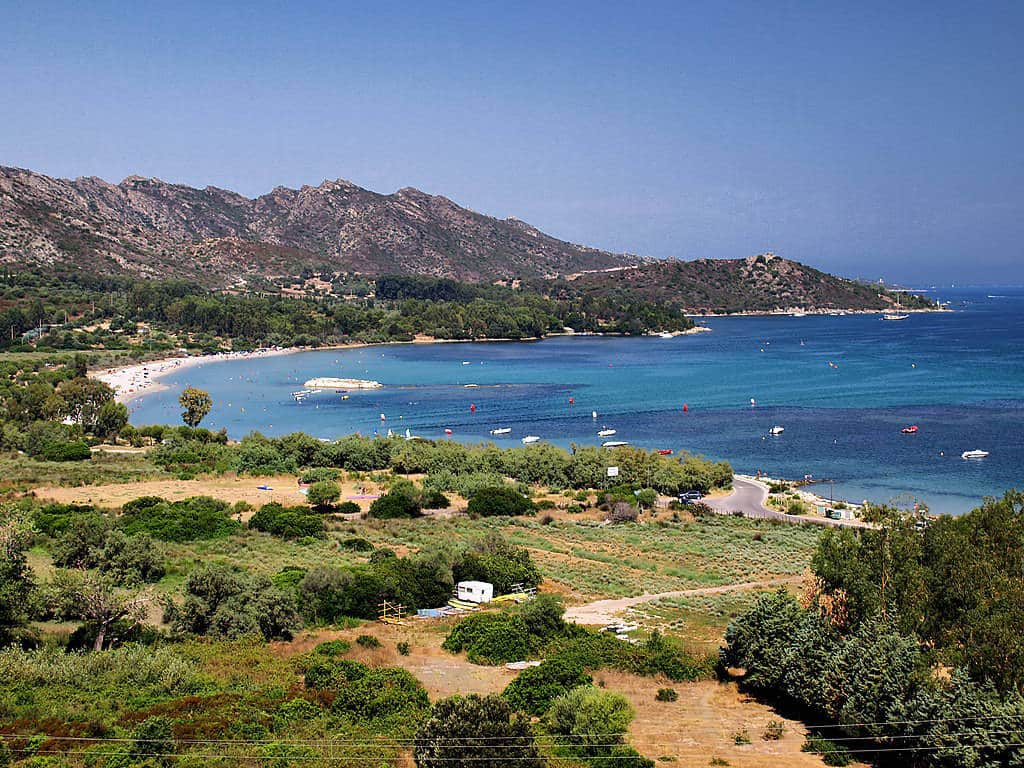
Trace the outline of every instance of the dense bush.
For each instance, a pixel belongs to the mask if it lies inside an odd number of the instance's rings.
[[[67,461],[80,461],[90,459],[91,451],[88,444],[83,441],[60,442],[56,441],[44,443],[37,457],[43,460],[60,462]]]
[[[529,657],[531,651],[528,633],[521,617],[507,613],[486,613],[472,615],[464,619],[455,626],[444,641],[443,647],[452,652],[459,652],[465,650],[470,661],[482,664],[500,664],[523,660]]]
[[[337,480],[339,476],[339,470],[329,467],[313,467],[303,471],[299,478],[300,483],[312,485],[313,484],[326,481],[333,482]]]
[[[273,585],[270,580],[260,576],[253,577],[234,571],[225,565],[212,564],[198,566],[186,579],[184,600],[180,605],[172,602],[165,604],[165,619],[178,631],[199,635],[232,638],[256,634],[262,635],[265,639],[288,638],[301,624],[294,598]]]
[[[564,658],[556,658],[543,661],[540,665],[524,669],[505,689],[502,695],[513,707],[526,713],[539,716],[545,713],[554,699],[574,688],[592,683],[592,679],[579,664]]]
[[[417,768],[479,768],[492,762],[494,754],[500,754],[502,759],[521,768],[543,768],[544,764],[537,750],[528,719],[515,714],[507,702],[497,696],[481,697],[475,694],[465,697],[457,696],[440,700],[434,705],[430,717],[417,733],[413,749]]]
[[[414,496],[403,489],[390,491],[373,501],[369,509],[369,516],[381,519],[412,518],[420,516],[422,507],[419,502]]]
[[[553,700],[545,720],[551,732],[562,737],[561,751],[569,756],[585,760],[588,765],[598,768],[626,765],[645,768],[653,768],[653,761],[646,759],[625,744],[625,735],[634,715],[633,708],[622,694],[590,686],[580,686]]]
[[[247,522],[250,529],[262,531],[286,539],[297,539],[305,537],[323,538],[325,534],[324,518],[305,507],[286,507],[276,502],[272,502],[260,508]]]
[[[336,680],[330,689],[335,695],[331,708],[336,712],[343,712],[367,719],[390,717],[414,717],[429,708],[429,697],[421,683],[407,670],[399,668],[364,668],[363,673],[357,676],[351,674],[343,680]]]
[[[229,503],[205,496],[193,497],[181,501],[169,502],[159,497],[145,496],[126,503],[122,508],[120,527],[129,535],[147,533],[157,540],[177,542],[225,537],[238,530],[240,524],[228,517],[231,511]]]
[[[647,642],[635,645],[621,641],[613,635],[571,625],[565,634],[555,637],[542,649],[546,658],[562,658],[572,663],[577,663],[587,670],[609,668],[640,675],[651,676],[662,674],[676,683],[710,678],[715,674],[715,660],[705,656],[696,656],[684,648],[674,639],[666,638],[655,632]]]
[[[500,486],[481,489],[470,498],[467,510],[470,515],[483,516],[508,516],[531,515],[536,513],[536,505],[529,499],[510,486]]]
[[[142,582],[154,582],[159,580],[165,573],[163,553],[148,534],[142,533],[132,536],[126,535],[123,531],[113,529],[113,522],[105,516],[95,513],[74,514],[68,520],[66,529],[57,537],[52,550],[54,564],[58,566],[89,569],[94,568],[108,576],[116,583],[126,585]]]

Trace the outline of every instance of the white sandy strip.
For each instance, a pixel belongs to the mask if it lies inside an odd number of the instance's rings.
[[[166,389],[157,379],[185,368],[211,363],[232,360],[253,359],[292,353],[301,350],[294,348],[269,348],[246,352],[226,352],[213,355],[185,356],[165,359],[109,369],[105,371],[91,373],[93,377],[110,385],[114,391],[117,402],[127,403],[142,396]]]

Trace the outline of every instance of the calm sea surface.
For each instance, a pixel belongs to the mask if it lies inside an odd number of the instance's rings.
[[[686,450],[730,461],[738,471],[796,478],[808,474],[833,480],[836,497],[885,501],[905,493],[929,503],[934,511],[964,512],[983,498],[1024,484],[1024,288],[943,291],[954,313],[912,315],[902,322],[884,322],[878,316],[742,317],[706,320],[714,332],[674,338],[555,338],[540,342],[402,345],[303,353],[248,361],[217,362],[186,369],[163,380],[171,389],[131,402],[132,423],[179,423],[178,393],[186,384],[209,390],[216,404],[203,426],[226,429],[236,439],[255,429],[272,436],[300,430],[325,439],[353,433],[399,432],[440,439],[448,427],[454,439],[470,443],[488,439],[490,428],[512,427],[512,434],[496,443],[511,447],[529,433],[560,445],[601,443],[595,432],[605,426],[618,430],[614,439],[649,448]],[[377,379],[387,386],[377,391],[351,392],[348,400],[331,390],[297,403],[289,394],[315,375]],[[959,454],[977,447],[991,452],[986,460],[964,461]],[[914,423],[920,428],[916,435],[902,435],[899,429]],[[773,424],[786,427],[782,436],[766,436]],[[817,488],[828,495],[830,484]]]

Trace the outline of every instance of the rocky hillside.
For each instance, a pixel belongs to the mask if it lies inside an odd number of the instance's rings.
[[[498,220],[459,206],[446,198],[407,188],[390,195],[377,194],[340,179],[296,190],[280,187],[254,200],[213,186],[201,189],[133,176],[116,185],[97,178],[57,179],[18,168],[0,167],[0,263],[34,267],[68,267],[109,274],[129,273],[147,277],[189,277],[213,286],[227,286],[258,277],[296,274],[307,268],[378,275],[388,273],[444,276],[474,282],[521,277],[544,277],[638,263],[639,259],[560,241],[516,219]]]
[[[769,254],[764,254],[741,259],[719,260],[702,259],[693,261],[664,260],[608,272],[578,275],[565,280],[547,281],[546,293],[564,298],[581,298],[590,295],[606,295],[611,292],[634,301],[681,304],[689,313],[769,312],[779,310],[884,310],[895,306],[896,295],[879,286],[866,284],[834,276],[805,265]],[[934,308],[932,301],[916,296],[903,295],[900,300],[904,308]]]

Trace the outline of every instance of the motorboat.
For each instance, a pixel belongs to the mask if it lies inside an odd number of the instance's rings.
[[[615,435],[618,430],[606,428],[598,431],[597,435],[601,437],[606,437]]]
[[[919,428],[917,425],[911,425],[901,429],[901,433],[906,434],[914,434],[918,432]]]
[[[611,448],[627,446],[630,444],[626,441],[606,441],[602,443],[602,447],[607,448]]]
[[[977,449],[964,451],[961,455],[963,459],[980,459],[989,456],[989,452],[983,450]]]
[[[522,438],[521,441],[524,445],[532,444],[540,441],[541,437],[534,435],[527,435]]]
[[[777,425],[772,427],[769,431],[770,435],[778,435],[782,434],[785,430],[784,426]]]
[[[663,332],[658,334],[659,338],[664,339],[670,339],[674,338],[674,334],[670,332]]]
[[[503,435],[510,434],[512,430],[506,427],[507,428],[499,428],[491,429],[489,433],[494,436],[498,436]]]

